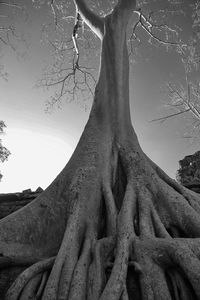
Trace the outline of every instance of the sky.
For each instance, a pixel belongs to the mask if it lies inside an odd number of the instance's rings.
[[[27,33],[29,46],[24,57],[19,57],[11,51],[2,51],[1,61],[9,75],[7,81],[0,79],[0,117],[7,125],[6,134],[2,137],[4,145],[10,150],[11,154],[8,160],[0,166],[3,177],[0,183],[0,193],[18,192],[30,188],[34,191],[39,187],[46,188],[62,169],[70,158],[80,137],[88,118],[91,101],[87,103],[87,111],[80,103],[74,102],[64,103],[60,109],[55,108],[51,113],[45,112],[45,101],[49,99],[52,92],[36,88],[35,83],[42,76],[43,68],[52,61],[47,48],[41,40],[41,26],[44,22],[44,10],[29,8],[30,13],[25,32]],[[186,156],[199,150],[199,144],[182,137],[188,128],[188,121],[182,117],[172,119],[161,124],[155,123],[150,121],[168,113],[163,108],[163,101],[164,97],[163,90],[164,83],[170,80],[177,80],[183,72],[183,67],[179,62],[178,56],[173,52],[167,52],[163,49],[154,48],[150,55],[139,59],[137,63],[131,66],[130,77],[130,92],[132,121],[142,147],[145,153],[173,178],[175,178],[179,160]],[[20,28],[22,20],[18,21]]]

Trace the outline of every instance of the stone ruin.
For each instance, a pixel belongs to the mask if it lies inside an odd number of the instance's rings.
[[[28,204],[29,203],[39,195],[40,195],[43,190],[40,186],[36,191],[32,192],[30,188],[19,193],[14,193],[0,194],[0,219],[1,219],[15,211]]]

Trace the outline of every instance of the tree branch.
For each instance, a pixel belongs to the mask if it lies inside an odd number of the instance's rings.
[[[144,15],[141,10],[142,9],[139,9],[134,12],[138,14],[138,20],[135,26],[134,25],[134,29],[135,31],[137,26],[141,26],[147,33],[150,37],[159,43],[165,45],[171,46],[175,46],[184,49],[182,48],[187,46],[186,45],[180,42],[176,42],[168,40],[165,40],[157,36],[153,31],[153,29],[161,30],[163,29],[169,32],[173,33],[177,35],[177,30],[170,27],[169,26],[169,25],[162,23],[164,24],[159,24],[159,25],[152,22],[152,13],[151,16],[149,18]]]
[[[74,4],[75,4],[77,10],[80,13],[83,20],[96,35],[101,39],[102,39],[104,32],[104,19],[98,16],[91,11],[86,4],[84,0],[74,0]]]
[[[184,111],[180,111],[176,113],[171,114],[166,116],[151,120],[151,122],[161,122],[161,123],[167,120],[168,119],[173,117],[187,112],[191,110],[190,108],[186,109]]]

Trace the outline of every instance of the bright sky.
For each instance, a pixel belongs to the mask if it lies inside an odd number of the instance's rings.
[[[20,191],[31,187],[33,191],[40,185],[44,188],[54,179],[55,175],[59,173],[66,163],[70,156],[73,150],[67,142],[55,136],[51,136],[47,134],[42,134],[29,130],[31,129],[12,128],[7,131],[5,139],[5,143],[12,154],[7,162],[1,167],[4,178],[1,184],[1,191],[7,192],[14,191]]]
[[[42,69],[48,61],[48,55],[38,39],[39,27],[33,31],[32,42],[27,60],[17,60],[15,55],[8,54],[3,57],[3,61],[10,75],[8,83],[0,79],[0,119],[6,123],[7,127],[6,134],[3,139],[4,144],[12,153],[9,160],[0,166],[3,178],[0,184],[0,193],[15,192],[30,188],[34,191],[39,186],[46,188],[66,164],[72,153],[78,141],[88,117],[89,109],[86,113],[79,104],[73,103],[64,104],[61,110],[56,110],[51,114],[46,114],[44,102],[49,97],[50,93],[33,88],[36,81],[41,75]],[[174,177],[178,168],[178,161],[186,155],[193,153],[199,149],[198,145],[190,144],[188,140],[181,138],[186,129],[186,123],[184,119],[172,120],[161,125],[148,122],[152,119],[163,115],[161,86],[171,76],[177,76],[181,71],[181,66],[176,65],[176,57],[158,49],[153,52],[151,60],[143,60],[132,69],[130,81],[131,81],[131,107],[133,123],[144,151],[160,166],[171,176]]]

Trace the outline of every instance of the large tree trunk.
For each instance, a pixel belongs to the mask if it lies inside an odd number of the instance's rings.
[[[135,7],[135,0],[121,0],[112,13],[102,20],[96,17],[86,9],[82,0],[76,2],[87,23],[92,26],[102,40],[101,67],[93,104],[89,119],[75,151],[68,164],[49,187],[29,205],[0,221],[0,265],[4,274],[16,276],[21,270],[25,269],[17,278],[7,292],[6,300],[40,299],[44,300],[79,299],[95,300],[140,299],[200,299],[200,203],[199,196],[178,185],[175,181],[171,179],[144,154],[139,145],[137,137],[131,123],[129,104],[129,65],[126,41],[126,30],[131,14]],[[10,284],[4,278],[4,286]]]

